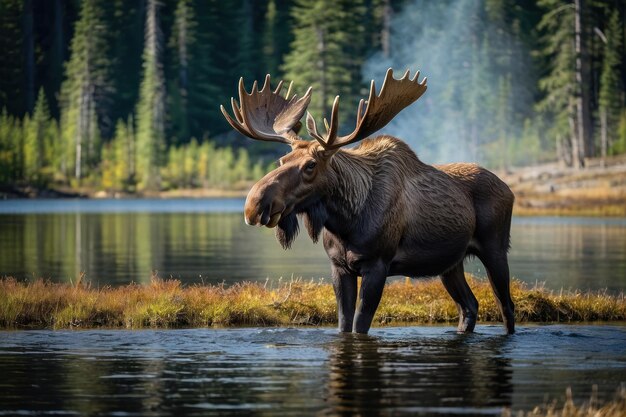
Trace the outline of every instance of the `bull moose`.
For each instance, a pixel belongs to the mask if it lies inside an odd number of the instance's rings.
[[[491,172],[473,163],[457,163],[433,166],[422,163],[408,145],[399,139],[386,135],[365,139],[389,123],[400,111],[414,102],[427,90],[425,77],[420,83],[418,71],[412,79],[408,70],[401,79],[396,79],[389,68],[379,94],[372,80],[367,102],[360,101],[356,115],[356,129],[346,136],[338,136],[339,96],[335,98],[329,123],[324,119],[326,133],[320,133],[312,116],[307,111],[306,128],[313,140],[303,140],[298,134],[302,125],[300,121],[311,99],[312,87],[301,98],[290,96],[291,84],[283,97],[283,81],[272,90],[268,74],[260,91],[256,82],[248,94],[241,78],[239,82],[239,103],[233,98],[231,102],[234,118],[221,106],[222,113],[235,130],[253,139],[289,144],[292,151],[279,159],[279,166],[257,182],[247,196],[244,211],[246,224],[276,228],[277,240],[287,250],[299,231],[298,214],[314,243],[323,232],[323,244],[331,263],[332,279],[338,307],[339,330],[345,332],[367,333],[381,298],[387,276],[396,275],[418,277],[439,275],[446,289],[456,304],[459,315],[458,332],[473,332],[477,317],[478,303],[465,279],[463,261],[468,256],[477,256],[485,266],[508,333],[514,333],[514,306],[510,296],[507,254],[510,240],[510,227],[514,197],[507,185]],[[362,140],[358,146],[350,148],[343,147]],[[357,276],[363,277],[359,292]]]

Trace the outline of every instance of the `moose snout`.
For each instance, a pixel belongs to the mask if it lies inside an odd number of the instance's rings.
[[[266,185],[258,183],[250,190],[246,199],[244,210],[244,217],[246,224],[264,226],[271,228],[275,227],[279,222],[285,207],[284,203],[278,198],[277,187],[273,185]]]

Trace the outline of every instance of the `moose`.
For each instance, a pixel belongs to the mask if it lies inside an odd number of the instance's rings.
[[[345,136],[338,136],[339,95],[334,101],[329,122],[324,118],[325,134],[320,133],[313,117],[307,111],[306,128],[313,140],[304,140],[297,134],[302,126],[301,120],[310,102],[312,87],[300,99],[296,94],[290,97],[291,83],[286,94],[282,96],[283,80],[272,90],[268,74],[260,91],[256,80],[249,94],[244,87],[243,79],[239,80],[239,102],[231,98],[233,117],[221,106],[222,113],[235,130],[252,139],[283,143],[291,146],[291,151],[278,160],[279,166],[259,180],[250,190],[245,203],[244,214],[246,224],[276,228],[276,237],[284,249],[288,249],[299,232],[298,216],[315,243],[323,232],[323,245],[330,260],[333,286],[337,303],[340,332],[367,333],[379,304],[387,277],[395,275],[414,277],[440,276],[445,288],[456,304],[459,316],[457,332],[473,332],[477,318],[478,303],[465,279],[463,261],[468,256],[475,256],[483,263],[500,310],[507,333],[514,334],[514,305],[510,296],[507,253],[510,245],[510,228],[514,196],[509,187],[493,173],[473,163],[456,163],[434,166],[423,163],[404,141],[387,135],[367,138],[389,123],[398,113],[421,97],[427,89],[426,78],[419,82],[419,71],[411,79],[409,70],[398,80],[389,68],[379,94],[372,79],[367,102],[360,100],[357,110],[355,130]],[[360,141],[358,147],[344,147]],[[358,291],[357,277],[363,277]]]

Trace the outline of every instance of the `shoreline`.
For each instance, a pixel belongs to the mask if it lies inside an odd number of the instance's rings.
[[[293,280],[275,287],[251,282],[243,282],[227,287],[220,285],[183,285],[180,281],[155,279],[147,285],[130,284],[123,286],[94,288],[89,285],[70,285],[41,280],[30,282],[21,282],[11,278],[0,278],[0,329],[69,329],[114,328],[138,329],[145,328],[189,328],[251,326],[324,326],[337,324],[336,304],[332,285],[321,281]],[[531,287],[513,278],[511,282],[511,294],[516,306],[516,322],[521,323],[586,323],[595,322],[614,323],[626,321],[626,299],[624,294],[610,295],[603,292],[549,291],[540,286]],[[376,326],[446,324],[455,327],[458,319],[456,307],[438,279],[412,282],[408,280],[388,283],[374,320]],[[501,323],[501,316],[488,281],[467,274],[466,278],[479,302],[479,323]]]
[[[614,157],[607,160],[605,167],[597,160],[589,160],[587,168],[583,170],[576,170],[553,163],[511,169],[506,171],[494,171],[512,190],[516,198],[513,212],[514,216],[578,216],[601,217],[626,217],[626,158]],[[245,198],[253,183],[239,184],[233,189],[206,188],[184,189],[138,193],[96,190],[86,187],[75,189],[64,187],[37,188],[29,186],[22,187],[13,185],[0,187],[0,199],[76,198],[93,199],[137,199],[148,198],[169,199],[180,198],[191,199],[214,198]]]

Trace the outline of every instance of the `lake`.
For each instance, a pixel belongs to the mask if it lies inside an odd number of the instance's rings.
[[[449,327],[401,327],[375,328],[367,338],[338,334],[335,329],[320,328],[143,330],[33,331],[0,332],[0,415],[26,415],[157,416],[291,415],[440,415],[444,416],[500,415],[504,407],[522,411],[563,398],[567,387],[571,387],[576,401],[588,400],[595,383],[600,401],[611,399],[617,388],[626,381],[626,326],[519,326],[516,335],[504,336],[500,326],[480,326],[474,334],[458,335]]]
[[[117,285],[132,282],[149,282],[154,271],[162,278],[176,278],[186,283],[232,283],[242,280],[264,281],[302,277],[306,279],[328,279],[330,268],[322,244],[313,245],[304,231],[296,241],[292,250],[284,251],[275,240],[273,230],[245,226],[242,214],[244,199],[196,199],[58,200],[0,200],[0,275],[22,279],[40,277],[65,282],[75,281],[82,273],[86,280],[98,285],[108,284]],[[515,218],[512,226],[511,271],[513,276],[528,283],[545,282],[546,287],[557,290],[563,288],[622,291],[626,288],[626,219],[541,217],[537,218]],[[466,270],[485,277],[483,266],[476,260],[466,262]]]

